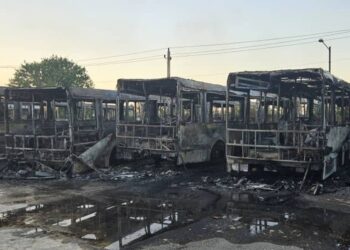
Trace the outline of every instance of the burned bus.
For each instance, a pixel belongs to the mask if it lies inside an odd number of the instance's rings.
[[[234,105],[232,111],[236,113],[235,119],[226,121],[226,154],[228,171],[246,171],[252,168],[258,169],[262,167],[279,171],[283,166],[304,171],[308,169],[322,170],[324,180],[347,162],[349,158],[350,88],[349,84],[320,69],[301,69],[297,70],[263,71],[259,72],[241,72],[229,74],[227,82],[227,92],[235,96],[239,96]],[[228,95],[227,102],[233,99]],[[227,116],[231,115],[228,111]]]
[[[78,155],[93,145],[102,138],[115,131],[116,109],[116,92],[111,90],[105,90],[81,88],[23,88],[19,89],[11,88],[5,89],[5,148],[8,159],[16,159],[34,161],[38,161],[52,165],[61,165],[69,155],[73,154]]]
[[[220,159],[224,159],[225,143],[225,135],[226,89],[223,85],[211,84],[177,77],[152,79],[143,80],[137,79],[119,79],[117,85],[118,92],[144,97],[143,101],[117,99],[117,121],[116,125],[117,153],[119,159],[134,159],[138,157],[151,156],[172,161],[178,165],[190,163],[196,163]]]

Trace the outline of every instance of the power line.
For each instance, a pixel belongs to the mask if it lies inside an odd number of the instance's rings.
[[[186,75],[183,77],[194,77],[209,76],[224,75],[228,75],[228,72],[223,72],[219,73],[212,73],[202,74]]]
[[[266,39],[251,40],[239,41],[233,42],[219,43],[205,44],[191,45],[177,46],[173,46],[170,48],[177,49],[189,48],[200,47],[205,47],[218,46],[222,46],[236,44],[249,43],[262,42],[276,40],[280,40],[294,38],[302,37],[315,36],[324,36],[328,34],[335,34],[345,32],[349,32],[350,30],[350,29],[344,29],[342,30],[333,31],[323,32],[313,33],[309,34],[299,35],[287,36],[270,38]]]
[[[229,71],[225,72],[213,73],[206,73],[200,74],[202,73],[190,75],[184,75],[184,77],[188,77],[189,78],[194,77],[211,76],[224,75],[228,75],[229,73]],[[287,68],[296,67],[301,67],[311,65],[320,64],[325,62],[323,61],[315,61],[311,62],[301,64],[285,65],[283,66]],[[113,83],[117,80],[115,79],[111,80],[108,80],[94,81],[94,83]],[[335,62],[346,61],[350,60],[350,58],[341,58],[333,60]]]
[[[177,58],[189,57],[211,55],[217,54],[234,53],[250,51],[263,50],[277,48],[293,46],[316,43],[312,40],[316,37],[309,37],[307,38],[302,38],[276,42],[245,46],[219,49],[197,51],[181,53],[176,53],[173,55]],[[93,63],[86,64],[84,65],[88,67],[95,66],[100,66],[116,64],[120,64],[140,62],[144,62],[157,60],[161,60],[161,55],[154,55],[150,56],[136,58],[133,58],[122,60]],[[343,37],[328,38],[328,40],[335,40],[344,39],[350,37],[350,36],[341,36]],[[349,31],[343,32],[343,34],[350,33],[350,29]],[[330,34],[326,37],[333,36],[335,34],[330,35]],[[311,41],[304,41],[309,40]]]
[[[209,76],[224,75],[228,75],[230,71],[226,71],[228,72],[212,73],[194,74],[188,75],[183,76],[185,77],[194,77]],[[296,67],[301,67],[311,65],[320,64],[325,62],[323,61],[314,61],[312,62],[305,63],[301,64],[285,65],[283,66],[287,68]],[[339,58],[332,61],[336,62],[345,61],[350,60],[350,58]]]
[[[222,51],[227,51],[251,48],[261,47],[275,45],[289,43],[296,42],[300,41],[311,40],[310,42],[315,43],[314,39],[319,37],[314,37],[302,38],[289,40],[283,41],[266,43],[260,44],[252,45],[237,47],[232,47],[220,49],[203,50],[199,51],[189,52],[183,52],[175,53],[175,55],[183,55],[199,53],[215,52]],[[335,35],[325,35],[322,37],[326,37],[333,36]],[[350,33],[350,29],[349,31],[342,33],[343,34]],[[336,38],[329,38],[331,39],[326,39],[329,40],[333,40]]]
[[[299,38],[303,37],[305,38],[309,37],[309,38],[317,36],[327,36],[341,34],[345,32],[350,32],[350,29],[343,29],[341,30],[331,31],[314,33],[308,34],[288,36],[269,38],[265,39],[251,40],[231,42],[222,43],[202,44],[194,45],[170,46],[170,48],[175,49],[181,49],[190,48],[203,47],[224,46],[236,44],[252,43],[265,42],[277,40],[282,40],[294,38]],[[162,47],[164,48],[159,48],[139,51],[114,55],[99,57],[81,59],[77,60],[79,62],[99,60],[114,58],[120,57],[124,57],[128,56],[148,53],[158,51],[163,51],[167,49],[166,47]]]
[[[174,56],[178,58],[187,57],[211,55],[217,54],[234,53],[249,51],[263,50],[268,49],[286,47],[313,43],[316,41],[304,41],[306,40],[310,40],[320,36],[325,37],[330,37],[326,40],[335,40],[347,38],[349,36],[341,37],[333,37],[335,36],[350,33],[350,29],[343,29],[334,31],[322,32],[309,34],[278,37],[265,39],[242,41],[225,43],[207,44],[176,46],[170,47],[173,48],[180,49],[187,48],[225,46],[234,44],[255,43],[265,42],[266,43],[236,47],[220,48],[208,50],[181,52],[175,53]],[[93,62],[84,65],[88,67],[110,65],[113,64],[123,64],[161,60],[163,57],[163,53],[161,54],[142,57],[124,59],[122,60],[111,61]],[[83,59],[78,61],[89,61],[128,56],[153,52],[167,49],[165,48],[159,48],[157,49],[152,49],[116,55]],[[18,66],[4,65],[0,67],[1,68],[15,68]],[[275,41],[277,42],[270,42]]]
[[[343,34],[350,33],[350,29],[345,29],[343,30],[332,31],[326,32],[322,32],[305,35],[298,35],[265,39],[245,41],[229,43],[214,44],[196,45],[190,46],[191,47],[214,46],[232,44],[237,44],[257,42],[279,40],[279,41],[261,44],[250,45],[233,48],[225,48],[209,50],[201,51],[183,52],[179,52],[174,54],[176,58],[183,57],[188,57],[208,55],[214,54],[233,53],[233,51],[238,52],[248,51],[252,49],[255,50],[283,47],[300,45],[310,43],[314,43],[313,39],[317,38],[321,35],[324,37],[330,37]],[[137,58],[133,58],[122,60],[114,61],[110,61],[95,63],[86,64],[86,66],[97,66],[114,64],[118,64],[138,62],[155,60],[159,56],[155,55],[154,56]],[[292,42],[296,42],[303,41],[306,40],[310,40],[310,42],[304,43],[305,42],[289,44]],[[189,46],[175,46],[174,48],[188,48]],[[123,54],[124,55],[128,55],[142,53],[142,52],[137,52],[133,53]],[[281,40],[287,38],[293,38],[295,39],[284,41],[280,41]],[[147,50],[143,52],[146,52],[157,51],[160,49],[156,49],[152,50]],[[275,46],[280,44],[286,44],[288,45]],[[327,40],[336,40],[331,38],[330,38]]]
[[[269,49],[285,47],[289,47],[299,45],[310,44],[315,42],[301,42],[299,43],[289,44],[283,45],[271,46],[256,48],[243,49],[235,50],[217,51],[213,51],[205,53],[197,53],[191,54],[191,53],[184,55],[177,56],[177,58],[189,57],[200,56],[212,55],[223,54],[234,53],[250,51],[264,50]],[[176,57],[176,53],[174,56]]]
[[[15,69],[17,66],[12,65],[14,66],[10,65],[0,65],[0,68],[3,69]]]
[[[164,58],[160,55],[153,55],[155,56],[144,57],[129,59],[123,60],[111,61],[96,63],[85,64],[84,66],[88,67],[95,66],[101,66],[115,64],[123,64],[127,63],[142,62],[158,60],[160,60]]]
[[[345,37],[341,37],[331,38],[327,39],[327,41],[337,40],[342,39],[349,38],[350,36],[343,36]]]
[[[79,62],[88,61],[99,60],[113,58],[119,57],[123,57],[133,55],[148,53],[152,52],[165,50],[167,48],[160,48],[156,49],[145,50],[134,52],[122,54],[107,56],[102,57],[88,58],[76,60]]]
[[[210,55],[234,53],[250,51],[264,50],[269,49],[278,48],[295,46],[300,45],[316,43],[313,41],[308,41],[306,42],[302,42],[289,44],[272,46],[260,47],[256,48],[238,49],[224,50],[226,51],[217,50],[213,50],[208,52],[202,53],[204,52],[194,53],[190,53],[183,55],[176,56],[176,54],[174,54],[174,57],[181,58],[186,57],[201,56]],[[337,40],[342,39],[349,38],[350,36],[344,36],[346,37],[342,37],[330,39],[327,40]]]

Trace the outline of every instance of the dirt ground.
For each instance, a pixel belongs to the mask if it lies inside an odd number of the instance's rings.
[[[0,180],[0,249],[190,249],[350,249],[350,190],[347,184],[338,185],[336,190],[329,190],[325,184],[322,192],[316,196],[312,194],[312,183],[307,184],[303,192],[297,192],[301,177],[296,180],[279,176],[269,176],[263,180],[255,177],[230,177],[225,173],[223,165],[218,164],[211,166],[196,166],[189,168],[155,168],[151,166],[138,164],[115,172],[114,178],[99,178],[94,174],[68,180]]]

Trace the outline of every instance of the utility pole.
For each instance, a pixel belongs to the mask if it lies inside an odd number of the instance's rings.
[[[171,64],[170,62],[172,58],[171,57],[170,48],[168,48],[167,51],[167,55],[164,55],[164,57],[167,61],[167,78],[170,78],[171,74]]]
[[[327,46],[327,45],[324,41],[323,39],[319,39],[318,42],[322,43],[328,50],[329,58],[329,70],[327,71],[331,72],[331,46]]]

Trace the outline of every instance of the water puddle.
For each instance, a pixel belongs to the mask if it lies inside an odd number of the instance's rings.
[[[249,194],[235,194],[227,201],[223,207],[217,207],[213,210],[204,211],[195,205],[187,206],[182,201],[156,199],[143,197],[123,197],[117,194],[113,194],[113,202],[99,202],[82,197],[77,197],[50,203],[30,205],[16,204],[6,207],[0,213],[0,226],[16,226],[28,229],[20,236],[27,237],[35,237],[47,233],[62,233],[81,240],[98,248],[111,249],[118,249],[174,228],[185,229],[184,225],[201,223],[201,218],[214,218],[201,227],[207,233],[207,238],[222,237],[235,243],[247,243],[265,241],[282,245],[292,245],[308,249],[350,249],[350,215],[324,209],[306,208],[308,209],[297,208],[293,203],[274,206],[264,206]],[[193,236],[187,235],[191,240],[197,240],[198,231],[193,231]],[[220,212],[223,216],[213,216],[215,215]]]
[[[247,243],[259,241],[266,241],[278,244],[289,245],[293,245],[309,249],[350,249],[350,214],[343,213],[325,209],[311,208],[297,208],[292,202],[278,206],[265,206],[256,202],[255,198],[249,194],[235,194],[230,201],[227,202],[226,207],[225,223],[229,226],[224,237],[234,242],[241,243]]]
[[[0,218],[1,226],[24,226],[29,229],[22,236],[28,237],[37,235],[44,232],[61,232],[83,240],[100,248],[111,249],[118,249],[133,242],[147,238],[153,235],[172,228],[172,227],[187,223],[187,219],[195,216],[190,210],[179,207],[170,201],[134,197],[118,198],[111,203],[103,203],[76,196],[75,198],[52,203],[22,206],[14,206],[15,209],[0,213]]]

